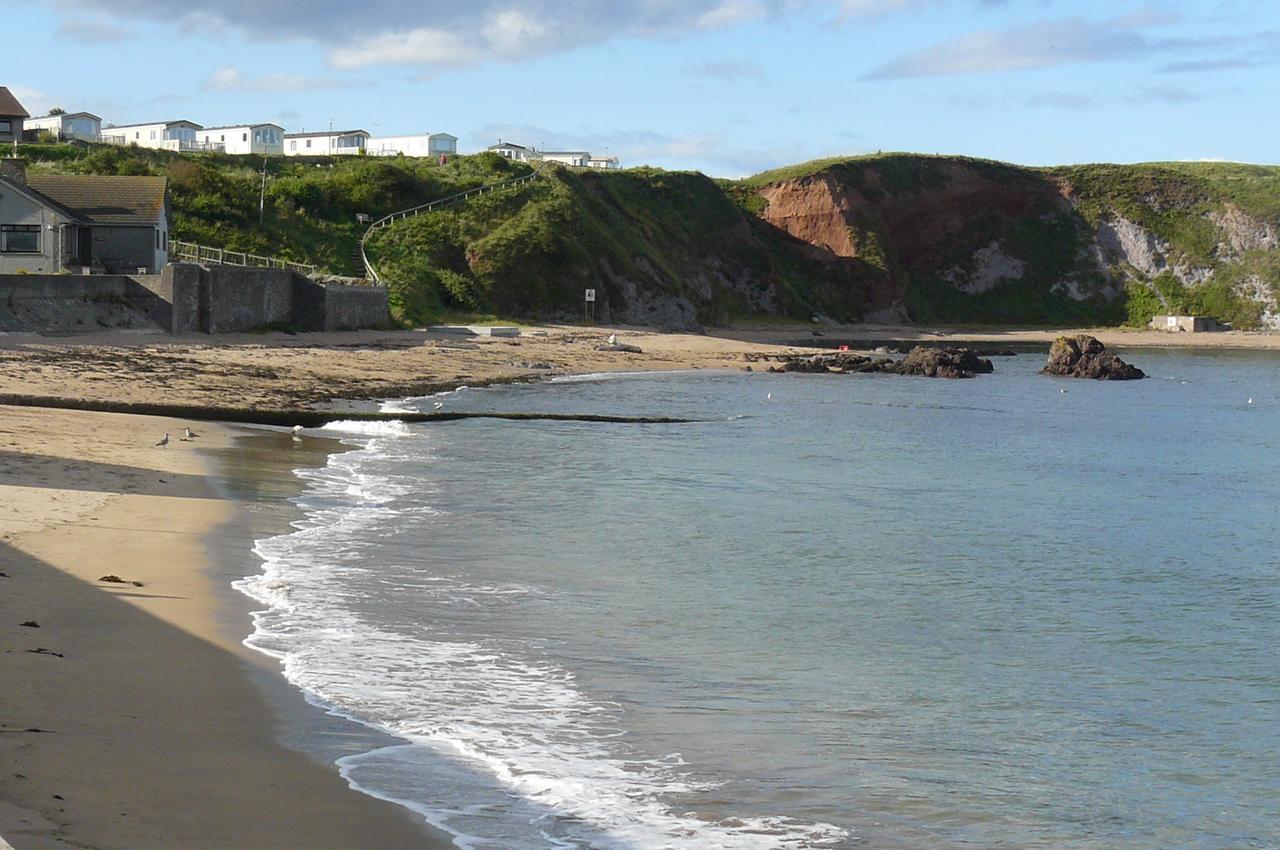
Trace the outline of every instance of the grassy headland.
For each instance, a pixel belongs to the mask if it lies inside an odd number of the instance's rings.
[[[647,168],[594,172],[547,166],[539,181],[386,227],[371,242],[377,265],[393,290],[393,308],[402,319],[420,323],[457,310],[561,321],[580,315],[584,288],[596,288],[598,319],[679,327],[726,324],[748,316],[918,322],[1057,325],[1145,323],[1154,312],[1193,312],[1252,328],[1280,297],[1280,168],[1223,163],[1161,163],[1030,168],[974,158],[890,153],[813,161],[731,181]],[[171,180],[174,237],[225,248],[282,256],[342,274],[359,274],[353,259],[362,230],[357,213],[377,216],[528,172],[528,167],[490,154],[456,157],[445,166],[414,158],[274,158],[268,161],[263,222],[258,222],[262,159],[212,154],[180,154],[134,148],[29,145],[23,149],[35,169],[80,173],[167,175]]]

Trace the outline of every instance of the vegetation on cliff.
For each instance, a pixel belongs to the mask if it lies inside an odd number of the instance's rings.
[[[581,314],[583,289],[597,289],[599,319],[687,327],[758,317],[911,320],[922,323],[1145,324],[1153,313],[1204,313],[1245,328],[1280,310],[1280,168],[1219,163],[1167,163],[1029,168],[964,157],[879,154],[798,164],[736,181],[644,168],[605,173],[547,166],[541,178],[518,189],[487,194],[456,207],[396,223],[377,234],[371,246],[401,318],[424,322],[444,311],[463,310],[522,317],[571,319]],[[170,177],[173,237],[229,249],[282,256],[342,274],[361,274],[354,260],[362,229],[356,214],[381,215],[526,172],[528,167],[490,154],[455,158],[442,167],[427,159],[270,158],[260,224],[261,158],[99,146],[27,145],[32,170],[110,174],[156,174]]]

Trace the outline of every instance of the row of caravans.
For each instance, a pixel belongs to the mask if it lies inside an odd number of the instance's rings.
[[[75,140],[181,151],[209,151],[267,156],[349,155],[412,156],[435,157],[457,155],[457,137],[442,132],[389,137],[373,137],[363,129],[288,133],[279,124],[266,123],[205,127],[195,122],[184,120],[101,126],[101,119],[92,113],[78,112],[25,118],[24,133],[29,138],[49,135],[62,140]]]

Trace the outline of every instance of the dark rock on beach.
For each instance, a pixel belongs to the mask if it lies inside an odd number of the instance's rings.
[[[1145,373],[1141,369],[1126,363],[1114,354],[1106,350],[1104,345],[1097,338],[1087,335],[1079,335],[1074,337],[1060,336],[1052,344],[1047,363],[1041,373],[1055,376],[1101,380],[1132,380],[1146,378]]]
[[[937,349],[916,347],[902,360],[897,361],[887,357],[873,357],[845,352],[786,358],[779,365],[770,367],[768,371],[777,373],[786,372],[850,374],[857,373],[881,373],[949,378],[971,378],[976,374],[993,372],[992,364],[969,349]]]
[[[973,350],[964,348],[935,349],[917,346],[898,365],[898,373],[906,375],[915,375],[956,379],[973,377],[977,374],[993,373],[993,366],[990,361],[979,357]]]

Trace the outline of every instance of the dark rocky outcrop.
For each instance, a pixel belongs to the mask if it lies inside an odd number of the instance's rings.
[[[948,378],[971,378],[978,374],[985,374],[994,371],[991,361],[979,357],[973,350],[964,348],[937,349],[917,346],[899,363],[897,368],[898,374]]]
[[[991,361],[980,358],[970,349],[940,349],[916,347],[902,359],[897,361],[887,357],[873,357],[845,352],[792,357],[782,360],[780,365],[770,367],[768,371],[777,373],[788,372],[848,374],[857,373],[879,373],[948,378],[972,378],[976,374],[993,372]]]
[[[1055,376],[1101,380],[1131,380],[1145,378],[1145,374],[1141,369],[1126,363],[1114,354],[1106,350],[1104,345],[1097,338],[1087,335],[1079,335],[1074,337],[1060,336],[1052,344],[1047,363],[1041,373]]]

